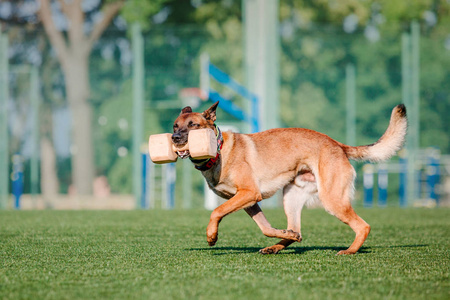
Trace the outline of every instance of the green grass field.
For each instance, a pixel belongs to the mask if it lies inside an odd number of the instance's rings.
[[[390,209],[357,209],[358,213],[372,226],[372,232],[360,252],[352,256],[335,256],[336,252],[347,247],[352,242],[354,235],[350,228],[320,209],[305,210],[303,214],[303,240],[278,255],[260,255],[257,250],[278,241],[264,236],[250,218],[243,211],[227,216],[221,224],[218,244],[211,248],[207,245],[205,231],[209,218],[209,212],[199,210],[171,211],[0,211],[0,299],[302,299],[450,299],[449,265],[450,257],[450,209]],[[277,228],[285,228],[285,217],[282,210],[266,210],[266,216]]]

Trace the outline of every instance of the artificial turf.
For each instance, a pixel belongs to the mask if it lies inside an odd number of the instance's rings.
[[[210,212],[200,210],[150,211],[0,211],[0,299],[301,299],[450,299],[449,265],[450,257],[450,209],[404,209],[388,208],[384,209],[357,209],[358,214],[372,226],[372,233],[358,254],[351,256],[336,256],[337,251],[347,248],[352,242],[354,235],[350,228],[320,209],[304,210],[302,218],[303,243],[297,243],[277,255],[258,255],[258,249],[278,242],[264,236],[250,218],[243,211],[227,216],[220,224],[218,242],[214,248],[207,245],[205,231]],[[266,215],[275,227],[285,228],[285,218],[282,210],[266,210]]]

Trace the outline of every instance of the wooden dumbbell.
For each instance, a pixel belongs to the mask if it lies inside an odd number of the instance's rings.
[[[151,160],[155,163],[159,164],[175,162],[178,158],[177,151],[189,151],[190,156],[195,159],[207,159],[216,157],[217,151],[217,140],[213,130],[207,128],[203,129],[191,130],[188,137],[188,143],[179,148],[172,143],[172,134],[168,133],[151,135],[149,139],[149,152]]]
[[[149,140],[149,152],[151,160],[155,163],[161,164],[166,163],[175,162],[178,158],[177,154],[173,151],[172,146],[172,134],[167,133],[160,134],[150,135]]]

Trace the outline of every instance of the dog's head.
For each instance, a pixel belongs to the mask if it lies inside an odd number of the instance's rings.
[[[208,128],[215,130],[216,110],[219,103],[220,102],[216,102],[208,109],[201,113],[192,112],[192,108],[188,106],[182,109],[181,113],[175,121],[173,126],[173,130],[172,141],[176,146],[181,148],[182,146],[187,144],[189,131],[197,129]],[[189,150],[184,150],[182,151],[177,151],[178,156],[182,158],[189,156]]]

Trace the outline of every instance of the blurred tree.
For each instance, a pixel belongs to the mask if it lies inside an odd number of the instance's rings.
[[[368,1],[345,0],[341,1],[280,0],[281,66],[281,117],[285,126],[306,127],[320,131],[344,142],[345,136],[345,65],[352,62],[357,67],[357,115],[358,143],[371,143],[384,131],[391,107],[401,101],[401,33],[409,31],[410,21],[416,19],[420,21],[422,30],[421,59],[422,146],[438,145],[445,153],[450,151],[448,112],[450,108],[448,79],[450,75],[450,39],[449,26],[450,14],[448,1],[415,0],[411,1],[372,0]],[[120,13],[128,23],[139,21],[144,29],[146,74],[146,135],[170,130],[170,123],[179,111],[170,108],[156,109],[156,103],[161,104],[166,100],[177,100],[180,88],[197,86],[199,69],[198,57],[203,50],[209,52],[212,62],[241,82],[244,82],[243,55],[243,36],[240,0],[148,1],[128,0]],[[131,130],[122,124],[132,124],[129,73],[119,80],[111,78],[118,72],[113,61],[121,59],[115,50],[111,60],[105,59],[109,43],[122,47],[126,28],[117,33],[111,31],[92,49],[89,76],[102,73],[101,77],[90,86],[90,103],[95,106],[99,123],[102,116],[107,117],[107,124],[98,127],[95,138],[99,145],[95,155],[95,165],[106,173],[115,191],[129,191],[130,157],[118,155],[118,150],[128,148]],[[92,20],[95,13],[111,1],[91,0],[96,3],[95,9],[84,8],[86,19]],[[233,119],[221,111],[220,120]],[[54,11],[59,11],[58,2],[53,1]],[[228,95],[239,104],[240,98]],[[201,104],[198,110],[203,109],[206,104]]]
[[[125,4],[125,0],[89,1],[78,0],[70,1],[60,0],[56,1],[48,0],[41,0],[36,6],[36,1],[24,0],[20,1],[3,1],[11,11],[6,20],[11,23],[20,24],[41,22],[55,51],[63,72],[67,98],[72,114],[73,136],[72,177],[76,192],[80,194],[91,194],[95,168],[92,134],[93,128],[92,123],[93,113],[89,98],[90,94],[89,59],[93,46]],[[123,13],[125,18],[130,21],[141,21],[145,26],[148,15],[158,11],[163,0],[155,1],[145,1],[131,0],[126,3]]]
[[[57,164],[58,161],[53,139],[53,109],[54,105],[60,106],[65,102],[63,98],[61,74],[58,70],[58,62],[54,56],[50,55],[50,46],[41,30],[38,35],[40,40],[40,51],[42,55],[41,73],[40,71],[43,101],[40,107],[40,140],[41,162],[41,174],[40,178],[41,186],[41,193],[44,199],[51,199],[58,195],[60,191],[60,183]]]
[[[73,146],[74,152],[72,162],[73,180],[77,194],[91,194],[95,171],[94,156],[92,142],[92,108],[88,101],[90,89],[89,76],[89,58],[93,45],[105,30],[124,4],[124,1],[114,1],[101,4],[103,16],[100,21],[94,24],[89,34],[85,34],[85,12],[82,7],[83,1],[79,0],[67,2],[63,0],[58,2],[61,11],[69,23],[66,36],[60,31],[54,21],[52,10],[52,0],[41,0],[38,14],[52,45],[55,50],[64,74],[67,98],[71,110],[73,123]]]
[[[426,51],[422,50],[423,73],[423,87],[422,94],[423,146],[438,144],[443,151],[449,151],[448,138],[434,138],[448,131],[446,116],[448,101],[440,101],[438,106],[445,109],[436,109],[434,103],[445,94],[445,79],[449,70],[443,45],[433,45],[433,52],[427,49],[432,34],[444,31],[447,15],[447,4],[415,1],[412,5],[416,11],[412,13],[407,11],[404,4],[386,3],[378,1],[341,1],[337,2],[280,0],[281,64],[281,92],[282,118],[285,126],[306,127],[323,132],[338,140],[345,141],[345,65],[353,62],[357,67],[357,114],[358,144],[370,143],[379,138],[387,125],[389,114],[392,107],[401,101],[401,33],[409,30],[411,20],[417,18],[422,21],[422,44]],[[146,99],[161,100],[174,100],[180,88],[198,85],[198,57],[202,51],[209,52],[212,62],[241,82],[244,82],[242,21],[241,16],[241,1],[167,1],[146,36],[147,86],[149,90]],[[165,132],[169,129],[174,113],[168,109],[154,115]],[[438,23],[430,27],[423,17],[431,12],[435,12]],[[441,90],[431,92],[425,90],[432,79],[436,79]],[[437,116],[439,121],[432,126],[440,126],[432,132],[426,119]],[[221,111],[221,121],[233,119]],[[239,104],[240,98],[227,94]],[[435,57],[441,57],[442,65],[436,62]],[[445,40],[445,33],[440,34],[441,43]],[[431,66],[432,61],[439,66]],[[121,171],[127,168],[114,168]]]
[[[409,32],[412,19],[420,21],[421,26],[421,147],[437,145],[444,152],[450,152],[450,144],[448,136],[450,125],[447,115],[450,110],[450,101],[444,101],[442,96],[449,93],[450,89],[445,80],[450,75],[449,46],[445,46],[450,37],[449,27],[450,23],[450,3],[443,1],[418,0],[414,1],[357,1],[349,0],[330,2],[325,0],[313,1],[280,0],[281,64],[281,92],[282,118],[287,126],[300,126],[322,131],[339,140],[343,140],[345,136],[345,77],[343,71],[347,63],[354,63],[357,68],[357,129],[359,133],[358,144],[371,143],[381,135],[387,124],[379,120],[385,116],[386,122],[392,106],[402,101],[401,88],[401,33]],[[322,119],[321,114],[311,113],[302,114],[300,110],[310,110],[310,103],[326,103],[326,118]],[[297,119],[293,114],[292,107],[298,107]],[[312,87],[323,92],[311,93]]]
[[[221,12],[221,6],[228,7],[226,3],[213,1],[208,13],[208,17],[200,18],[197,14],[197,8],[194,2],[172,0],[163,3],[159,12],[146,18],[137,18],[143,21],[145,50],[145,100],[146,104],[145,117],[145,139],[150,134],[171,131],[173,119],[179,114],[181,103],[178,94],[182,88],[199,86],[199,54],[205,50],[209,52],[213,61],[227,71],[232,71],[233,76],[242,76],[242,41],[239,17],[240,3],[234,0],[233,18],[227,23],[234,26],[226,25],[224,32],[233,39],[226,39],[206,29],[205,22],[214,20],[214,9]],[[126,154],[125,150],[130,148],[131,126],[121,126],[117,124],[131,124],[132,120],[131,112],[130,83],[125,75],[120,93],[114,95],[106,101],[99,101],[98,117],[105,123],[98,129],[98,146],[96,152],[96,161],[99,168],[107,174],[109,181],[114,192],[131,192],[130,174],[132,161]],[[114,58],[107,62],[99,59],[93,60],[95,70],[100,70],[106,74],[117,74],[117,70],[113,70],[113,60],[118,61],[118,57],[116,53]],[[193,180],[195,186],[194,197],[199,200],[203,189],[203,179],[199,176]],[[226,10],[217,17],[218,21],[216,28],[220,28],[227,19]],[[100,83],[93,88],[93,93],[102,86],[109,86],[111,91],[113,86],[112,81],[106,85],[103,79]],[[131,14],[126,12],[126,5],[120,14],[130,22],[134,19]],[[201,102],[197,110],[203,110],[209,104]],[[221,121],[226,120],[228,116],[222,113]],[[102,43],[106,44],[107,35],[102,37]],[[99,95],[105,96],[103,89]]]
[[[51,55],[49,43],[47,43],[45,33],[37,28],[38,26],[32,23],[26,24],[29,26],[17,26],[17,24],[21,24],[25,21],[16,18],[12,15],[6,16],[2,15],[3,21],[3,29],[8,32],[10,43],[10,65],[25,67],[21,70],[26,70],[26,65],[32,64],[40,67],[42,101],[40,107],[40,139],[41,173],[40,179],[41,193],[44,198],[48,199],[56,195],[59,191],[59,182],[57,174],[56,155],[53,142],[52,106],[60,104],[64,102],[62,98],[63,93],[57,93],[54,91],[58,89],[57,79],[62,78],[60,73],[54,71],[58,69],[58,61]],[[20,105],[26,107],[24,121],[29,114],[29,95],[21,104],[22,93],[29,94],[29,87],[24,89],[24,83],[28,84],[30,77],[27,72],[20,74],[14,72],[12,78],[18,79],[17,74],[23,78],[10,86],[16,88],[12,95],[14,101],[13,106]],[[27,138],[24,131],[15,137],[10,149],[11,153],[22,153],[27,142]],[[28,180],[24,189],[28,192]]]

